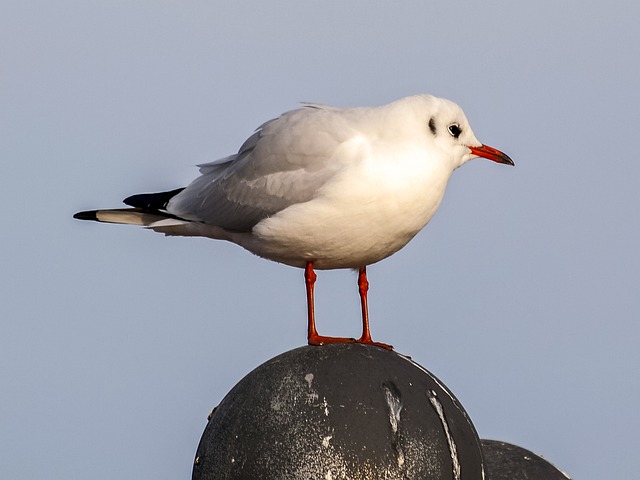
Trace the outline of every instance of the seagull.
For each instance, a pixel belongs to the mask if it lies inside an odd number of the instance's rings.
[[[502,164],[515,165],[508,155],[477,140],[462,109],[452,101],[424,94],[402,98],[386,105],[373,107],[339,108],[316,104],[305,104],[263,124],[241,145],[238,153],[199,166],[201,175],[186,187],[164,192],[133,195],[123,200],[130,208],[85,211],[75,214],[73,218],[109,223],[138,225],[171,236],[197,236],[230,241],[263,258],[304,269],[307,305],[308,343],[314,345],[343,342],[357,342],[392,349],[391,345],[371,340],[367,301],[368,284],[366,267],[382,260],[402,249],[432,218],[443,198],[448,181],[453,171],[473,158],[481,157]],[[317,333],[314,309],[315,269],[353,269],[357,271],[362,317],[362,336],[358,339],[324,336]]]

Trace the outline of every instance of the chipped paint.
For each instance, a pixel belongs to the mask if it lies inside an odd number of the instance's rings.
[[[401,400],[400,393],[396,385],[388,381],[383,384],[385,399],[388,409],[389,420],[392,432],[391,443],[392,447],[396,454],[397,464],[400,469],[405,465],[405,457],[399,432],[400,418],[403,406]]]
[[[430,402],[434,408],[442,424],[448,444],[451,457],[453,472],[454,476],[454,480],[460,480],[461,476],[461,470],[457,452],[456,444],[451,434],[444,412],[442,405],[437,397],[437,393],[433,390],[428,393]],[[484,468],[483,470],[483,477],[484,475]]]
[[[325,416],[329,416],[329,412],[328,403],[325,397],[323,397],[323,401],[320,405],[323,409],[324,414]]]
[[[313,388],[312,387],[312,384],[314,377],[313,373],[307,373],[304,378],[307,382],[309,389]]]
[[[399,397],[397,393],[392,392],[388,384],[383,386],[385,393],[385,399],[389,408],[389,418],[393,433],[396,434],[398,430],[398,425],[400,421],[400,416],[402,409],[402,404]]]

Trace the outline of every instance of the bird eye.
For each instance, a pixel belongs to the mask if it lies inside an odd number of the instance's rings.
[[[458,124],[454,123],[450,125],[449,124],[448,130],[449,132],[454,138],[458,138],[460,135],[462,131],[459,126]]]

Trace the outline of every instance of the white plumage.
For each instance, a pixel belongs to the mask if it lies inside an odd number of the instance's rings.
[[[418,95],[404,98],[383,106],[342,109],[318,105],[306,105],[265,123],[241,145],[237,154],[200,166],[201,175],[185,188],[170,192],[136,195],[125,200],[131,209],[100,210],[75,214],[77,218],[113,223],[137,224],[168,235],[201,236],[231,241],[262,257],[293,266],[323,269],[352,268],[360,270],[395,253],[410,241],[430,220],[439,206],[452,172],[472,158],[483,157],[501,163],[514,165],[507,155],[481,143],[476,139],[462,110],[453,102],[428,95]]]

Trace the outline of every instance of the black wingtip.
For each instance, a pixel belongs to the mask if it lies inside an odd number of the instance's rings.
[[[83,220],[89,220],[96,221],[98,220],[97,215],[97,211],[83,211],[77,213],[73,215],[73,218]]]
[[[154,211],[166,209],[169,200],[182,191],[184,187],[173,190],[164,192],[143,194],[139,194],[128,197],[122,202],[130,206],[143,209],[145,211]]]

